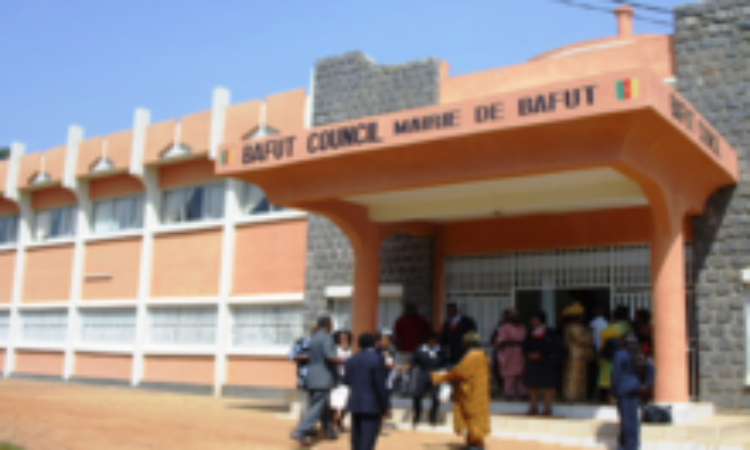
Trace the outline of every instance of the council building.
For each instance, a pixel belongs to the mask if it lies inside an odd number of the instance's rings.
[[[75,125],[57,148],[39,151],[14,142],[9,159],[0,163],[0,364],[5,376],[118,385],[230,396],[285,397],[296,387],[296,370],[287,355],[294,341],[307,333],[317,315],[331,314],[337,327],[360,332],[391,327],[409,301],[438,328],[449,301],[477,320],[480,334],[487,340],[505,308],[517,308],[524,318],[538,310],[546,311],[554,327],[561,311],[575,299],[588,311],[625,307],[652,311],[656,375],[655,401],[683,408],[706,402],[721,408],[750,408],[748,354],[750,307],[750,182],[750,6],[747,2],[718,0],[676,8],[674,35],[635,35],[632,8],[617,9],[618,32],[613,36],[554,49],[520,64],[454,76],[447,62],[434,58],[383,66],[359,51],[322,59],[314,65],[311,86],[254,100],[234,102],[228,89],[216,88],[206,110],[153,124],[147,109],[136,109],[131,127],[102,136],[88,137]]]

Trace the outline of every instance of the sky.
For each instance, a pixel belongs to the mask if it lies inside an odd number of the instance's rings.
[[[140,106],[151,110],[153,123],[210,108],[212,90],[219,85],[230,89],[233,102],[264,98],[271,94],[309,86],[311,71],[317,59],[354,50],[363,51],[380,63],[392,64],[433,56],[450,63],[452,76],[519,63],[564,45],[617,34],[615,16],[568,6],[549,0],[381,0],[377,1],[313,0],[0,0],[0,147],[17,140],[26,144],[28,153],[65,144],[68,126],[74,124],[84,127],[86,138],[132,128],[133,111]],[[636,33],[672,33],[671,26],[635,21]],[[687,0],[641,0],[650,5],[671,8]],[[616,2],[605,0],[574,0],[612,9]],[[670,16],[651,13],[650,17],[672,21]]]

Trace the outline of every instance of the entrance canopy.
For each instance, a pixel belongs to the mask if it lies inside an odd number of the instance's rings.
[[[322,126],[291,135],[281,135],[224,145],[216,169],[220,175],[236,177],[262,186],[272,203],[318,213],[332,220],[347,234],[355,253],[353,326],[355,333],[374,329],[378,315],[378,289],[380,281],[380,246],[385,236],[396,231],[435,234],[440,222],[547,213],[562,213],[643,205],[649,219],[632,224],[649,230],[655,355],[657,370],[656,401],[677,403],[688,401],[684,223],[687,216],[701,213],[709,196],[721,187],[736,183],[738,176],[736,152],[691,105],[651,71],[642,69],[541,86],[532,89]],[[441,309],[441,260],[436,258],[436,311]],[[544,239],[538,233],[530,239]],[[613,223],[603,228],[618,228]]]
[[[699,213],[707,197],[720,187],[734,183],[737,178],[736,152],[686,100],[648,70],[612,74],[453,104],[446,104],[313,128],[300,133],[225,144],[217,164],[217,173],[240,178],[262,186],[273,203],[303,209],[331,201],[363,206],[373,222],[436,221],[646,205],[665,195],[687,213]]]

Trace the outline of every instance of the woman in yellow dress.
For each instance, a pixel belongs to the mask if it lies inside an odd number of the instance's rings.
[[[480,336],[473,331],[464,335],[464,345],[468,351],[458,365],[448,372],[437,372],[432,374],[433,384],[436,386],[442,383],[453,383],[455,391],[454,400],[454,428],[457,435],[465,436],[468,448],[472,450],[484,449],[484,440],[490,433],[490,362],[488,356],[480,347]]]
[[[588,383],[588,364],[593,356],[593,337],[590,330],[583,324],[584,308],[579,302],[575,302],[564,310],[562,315],[565,323],[563,330],[564,341],[568,349],[568,356],[565,366],[563,377],[563,398],[567,401],[581,402],[586,399]]]

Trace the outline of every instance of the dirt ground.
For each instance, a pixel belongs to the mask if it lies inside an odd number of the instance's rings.
[[[233,450],[293,449],[300,448],[288,439],[295,422],[277,418],[278,406],[240,400],[227,400],[204,397],[152,392],[122,388],[97,387],[58,383],[12,380],[1,380],[0,385],[0,440],[23,446],[27,450],[48,450],[168,449]],[[387,450],[459,450],[461,441],[454,435],[407,431],[397,431],[380,439],[378,449]],[[339,440],[321,442],[314,447],[321,450],[349,449],[349,434],[343,434]],[[489,440],[487,449],[502,449],[540,447]]]

